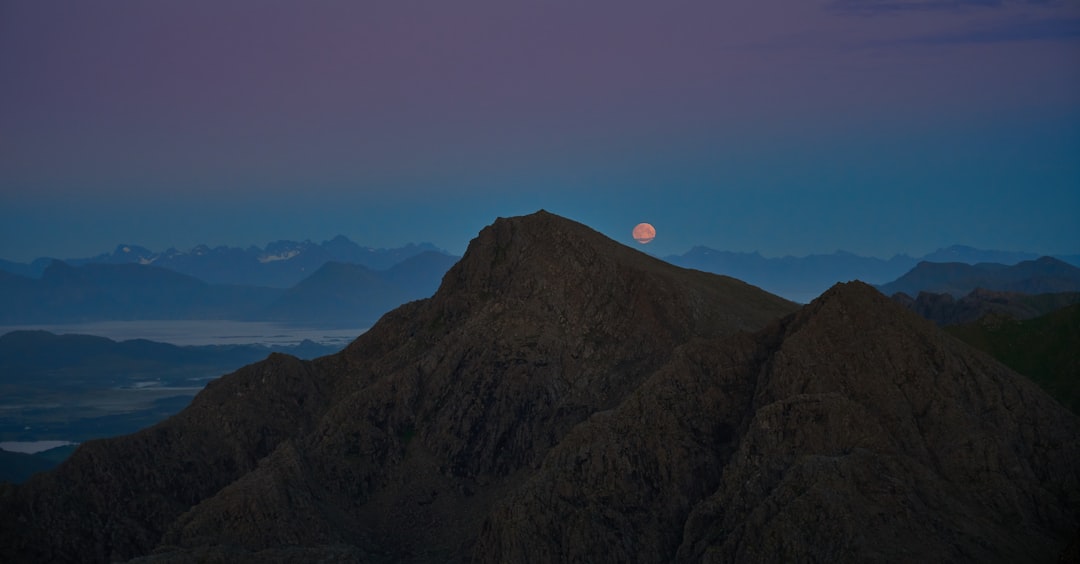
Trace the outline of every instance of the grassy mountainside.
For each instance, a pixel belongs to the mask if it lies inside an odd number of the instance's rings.
[[[1075,304],[1036,318],[1020,321],[1003,316],[991,314],[976,322],[946,327],[946,331],[975,347],[988,353],[1019,373],[1029,377],[1075,413],[1080,414],[1080,304]]]
[[[947,293],[920,292],[915,299],[903,293],[892,294],[892,300],[941,326],[969,323],[976,321],[989,314],[993,314],[1020,320],[1038,317],[1073,304],[1080,303],[1080,292],[1028,294],[977,289],[958,299]]]

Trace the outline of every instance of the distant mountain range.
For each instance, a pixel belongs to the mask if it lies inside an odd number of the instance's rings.
[[[882,284],[901,276],[921,262],[958,262],[971,264],[989,262],[1008,264],[1039,258],[1036,253],[983,250],[961,245],[954,245],[917,258],[906,255],[897,255],[888,259],[861,256],[842,251],[798,257],[791,256],[768,258],[756,253],[722,251],[698,246],[683,254],[664,257],[667,261],[679,266],[735,277],[797,302],[806,303],[839,281],[859,280],[873,284]],[[1080,266],[1080,255],[1065,255],[1056,258]]]
[[[36,278],[0,271],[0,324],[67,323],[107,320],[217,319],[277,321],[317,325],[358,327],[370,325],[382,314],[403,303],[430,296],[458,257],[435,251],[420,251],[382,271],[359,264],[333,261],[322,263],[290,288],[213,283],[141,260],[121,262],[132,257],[146,257],[140,250],[131,247],[108,256],[111,262],[83,264],[79,267],[55,260]],[[886,261],[841,252],[797,258],[767,259],[756,254],[723,253],[700,247],[687,254],[667,259],[688,268],[736,276],[795,301],[807,301],[823,288],[847,279],[884,280],[915,259],[900,256]],[[1080,269],[1049,256],[1012,265],[920,262],[897,279],[877,287],[888,296],[900,291],[916,299],[921,291],[966,295],[977,288],[1012,292],[1035,293],[1080,291]],[[1015,258],[1019,255],[952,246],[933,255],[943,258]],[[262,264],[286,264],[305,256],[315,256],[312,248],[291,256],[291,246],[267,246],[284,258]],[[226,272],[227,252],[223,250],[213,261],[223,261],[218,272]],[[409,246],[408,252],[417,251],[421,246]],[[350,248],[338,238],[339,247]]]
[[[212,285],[188,275],[158,267],[136,264],[89,264],[77,267],[53,260],[38,280],[8,273],[0,273],[0,323],[10,324],[89,321],[96,320],[181,319],[254,319],[284,291],[272,288]]]
[[[0,324],[67,323],[103,320],[226,319],[239,320],[265,320],[356,327],[369,325],[385,312],[405,302],[429,296],[437,286],[443,274],[458,258],[438,252],[424,251],[413,255],[388,270],[374,270],[361,265],[330,262],[322,264],[305,279],[288,289],[253,286],[212,284],[189,275],[153,265],[136,263],[71,265],[54,260],[37,279],[0,271]]]
[[[385,270],[406,259],[425,252],[445,252],[429,243],[411,244],[399,248],[379,249],[361,246],[341,235],[319,244],[307,240],[300,242],[284,240],[269,243],[263,248],[252,246],[245,249],[225,246],[213,247],[199,245],[188,251],[181,251],[171,248],[163,252],[154,252],[138,245],[120,244],[110,253],[103,253],[92,257],[63,259],[65,263],[74,266],[93,264],[132,264],[151,265],[188,275],[212,284],[262,286],[277,288],[288,288],[308,277],[327,262],[339,262],[361,265],[374,270]],[[0,270],[32,278],[41,277],[54,259],[40,258],[28,263],[17,263],[0,259]]]
[[[446,271],[457,261],[458,257],[429,251],[411,257],[385,271],[375,271],[360,265],[334,262],[326,263],[313,274],[288,290],[260,313],[264,319],[304,323],[325,323],[328,319],[339,323],[348,320],[374,320],[394,307],[411,300],[427,297],[433,294]]]
[[[959,297],[978,289],[1036,294],[1080,291],[1080,268],[1051,257],[1042,257],[1035,260],[1028,260],[1012,265],[993,263],[966,264],[957,262],[943,263],[921,262],[914,268],[896,280],[877,287],[880,291],[887,295],[899,293],[916,296],[921,292],[946,293]]]
[[[456,258],[426,242],[393,249],[363,248],[342,235],[322,243],[286,241],[271,242],[263,248],[210,247],[201,245],[183,253],[173,248],[159,254],[137,245],[119,245],[114,251],[87,258],[60,260],[42,258],[26,264],[0,260],[0,324],[63,323],[104,320],[191,319],[263,320],[356,327],[373,323],[380,315],[405,302],[429,296]]]
[[[244,249],[236,247],[199,245],[188,251],[168,250],[158,253],[137,245],[120,244],[111,252],[84,258],[67,259],[62,261],[73,266],[96,264],[132,264],[151,265],[191,276],[210,284],[257,286],[284,289],[292,288],[329,262],[359,265],[374,270],[386,270],[411,257],[430,252],[446,253],[429,243],[411,244],[391,249],[364,248],[342,235],[318,244],[308,241],[275,241],[261,248],[254,246]],[[897,255],[888,259],[861,256],[842,251],[798,257],[791,256],[767,258],[758,253],[721,251],[702,246],[695,247],[684,254],[666,256],[664,260],[679,266],[735,277],[797,302],[806,303],[837,282],[857,279],[872,284],[881,284],[896,279],[922,262],[997,263],[1009,265],[1040,257],[1036,253],[986,250],[960,245],[954,245],[920,257]],[[18,263],[0,259],[0,271],[32,278],[41,278],[55,259],[41,258],[28,263]],[[1062,255],[1055,258],[1080,267],[1080,255]]]

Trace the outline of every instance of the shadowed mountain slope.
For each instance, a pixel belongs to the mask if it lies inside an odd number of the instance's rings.
[[[282,450],[262,467],[180,518],[165,537],[167,542],[189,547],[235,542],[237,530],[248,546],[269,546],[309,529],[317,543],[347,543],[406,559],[444,559],[465,549],[494,499],[519,484],[571,428],[598,410],[612,408],[670,355],[676,344],[695,336],[714,336],[756,327],[794,309],[794,305],[732,279],[679,269],[609,240],[582,226],[542,212],[530,216],[498,221],[474,240],[462,261],[448,272],[434,298],[396,310],[347,349],[333,371],[351,374],[322,426],[295,450]],[[249,527],[249,515],[276,515],[276,500],[298,497],[311,500],[310,509]]]
[[[990,314],[975,322],[947,327],[946,331],[973,346],[987,352],[1017,372],[1030,378],[1075,413],[1080,414],[1080,304],[1075,304],[1036,318],[1020,320],[997,314]]]
[[[111,562],[142,554],[158,543],[162,531],[182,512],[255,468],[258,462],[290,435],[311,429],[315,415],[325,408],[328,387],[303,362],[285,355],[273,354],[265,361],[244,368],[227,377],[211,382],[187,409],[163,423],[129,436],[84,443],[55,471],[35,475],[21,487],[0,484],[0,503],[5,509],[0,521],[0,558],[9,562]]]
[[[407,304],[390,313],[341,353],[306,363],[279,354],[214,382],[178,417],[129,437],[84,445],[60,469],[0,492],[0,556],[7,560],[108,561],[144,555],[143,562],[227,561],[494,562],[598,561],[605,562],[844,560],[1051,560],[1078,526],[1078,420],[1030,383],[860,283],[838,286],[804,309],[737,280],[673,267],[543,211],[529,216],[498,220],[481,232],[432,298]]]
[[[3,492],[2,530],[17,534],[1,543],[16,560],[106,561],[143,555],[160,543],[193,549],[207,545],[239,545],[253,550],[293,544],[347,544],[394,559],[460,553],[496,497],[520,482],[571,428],[597,410],[614,407],[685,340],[759,328],[797,306],[734,279],[679,269],[614,242],[585,227],[542,211],[526,217],[499,220],[483,230],[431,299],[413,302],[391,312],[341,354],[306,363],[278,354],[210,384],[181,415],[129,437],[85,444],[60,469]],[[444,527],[416,526],[420,518]]]
[[[974,322],[989,314],[1021,320],[1035,318],[1073,304],[1080,303],[1080,292],[1049,293],[1032,295],[1015,292],[1005,292],[977,289],[958,299],[947,293],[939,293],[921,292],[914,298],[903,293],[892,294],[891,298],[895,302],[942,326]]]
[[[863,283],[837,286],[798,313],[756,335],[689,343],[616,409],[594,415],[555,447],[530,481],[499,503],[486,523],[476,553],[484,562],[607,561],[623,562],[938,561],[1053,561],[1077,526],[1080,478],[1073,463],[1080,454],[1078,421],[1029,382],[895,306]]]
[[[0,450],[0,482],[7,481],[18,483],[24,481],[35,473],[45,471],[57,465],[44,458],[30,454]]]

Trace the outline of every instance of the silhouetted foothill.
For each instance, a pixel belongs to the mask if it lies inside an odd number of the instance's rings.
[[[921,292],[946,293],[959,297],[979,289],[1030,294],[1080,292],[1080,268],[1049,256],[1010,265],[991,263],[968,264],[953,262],[947,263],[921,262],[908,272],[896,280],[878,287],[886,296],[901,292],[910,295],[917,295]]]
[[[804,308],[731,278],[673,267],[556,215],[540,213],[496,221],[481,232],[432,297],[396,308],[341,353],[305,363],[280,354],[217,380],[176,417],[134,435],[85,445],[57,470],[0,492],[0,556],[10,561],[256,561],[417,562],[979,561],[1053,560],[1078,528],[1080,421],[1027,381],[860,283],[838,285]]]

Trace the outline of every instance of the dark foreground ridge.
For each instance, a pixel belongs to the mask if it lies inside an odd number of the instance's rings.
[[[104,562],[142,557],[140,561],[529,562],[868,561],[1053,561],[1080,525],[1080,421],[1027,381],[858,282],[836,286],[804,309],[734,279],[670,266],[545,211],[498,221],[481,232],[432,298],[408,304],[388,314],[342,353],[307,362],[279,354],[211,383],[183,413],[134,435],[85,444],[58,470],[0,490],[0,560]]]

